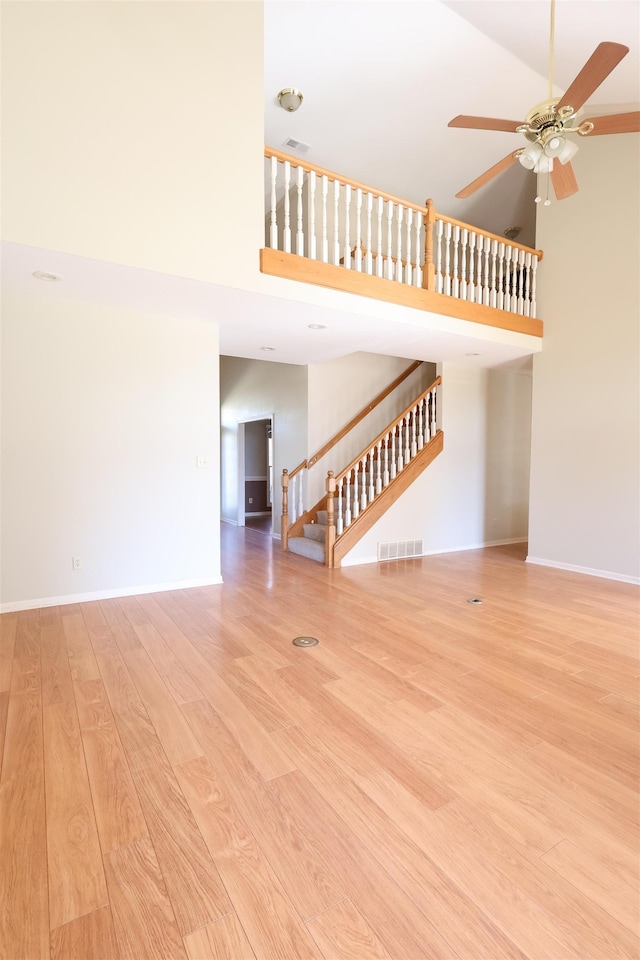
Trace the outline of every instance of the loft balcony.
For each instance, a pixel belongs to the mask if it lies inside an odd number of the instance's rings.
[[[423,207],[268,147],[265,151],[265,246],[260,252],[260,268],[263,273],[324,287],[541,338],[544,327],[536,312],[536,281],[543,253],[437,212],[431,199]]]

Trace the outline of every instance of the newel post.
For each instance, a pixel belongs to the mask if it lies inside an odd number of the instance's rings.
[[[433,237],[436,212],[432,198],[426,200],[427,213],[424,217],[425,229],[425,258],[423,274],[423,289],[435,291],[435,271],[433,259]]]
[[[289,478],[287,469],[283,469],[281,481],[282,493],[281,535],[282,550],[288,551],[288,534],[289,526],[288,501],[288,492]]]
[[[326,483],[327,501],[327,526],[325,534],[325,564],[332,569],[334,565],[334,548],[336,533],[334,507],[334,502],[336,483],[333,471],[329,471],[327,477]]]

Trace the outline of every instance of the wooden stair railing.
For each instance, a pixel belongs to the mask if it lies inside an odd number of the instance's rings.
[[[543,252],[437,212],[431,199],[420,205],[274,149],[265,147],[270,184],[265,246],[260,253],[261,272],[323,286],[535,336],[542,336],[542,323],[536,319],[536,293],[537,271]],[[508,284],[509,277],[515,278],[514,290]]]
[[[286,551],[289,535],[295,536],[301,530],[309,511],[303,511],[302,478],[298,489],[296,478],[305,469],[310,469],[371,412],[413,373],[424,361],[418,360],[413,362],[397,377],[390,383],[365,407],[357,414],[313,455],[299,463],[293,471],[283,470],[281,481],[282,491],[281,538],[282,548]],[[289,490],[292,479],[294,519],[290,521],[290,509]],[[300,490],[300,497],[296,495]]]
[[[437,424],[437,388],[442,384],[440,376],[407,407],[339,474],[329,471],[326,482],[326,495],[296,522],[295,535],[302,532],[304,524],[314,521],[319,510],[327,510],[327,521],[325,533],[325,564],[330,567],[339,566],[345,555],[436,457],[443,450],[444,434]]]

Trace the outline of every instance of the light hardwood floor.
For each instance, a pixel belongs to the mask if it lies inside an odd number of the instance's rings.
[[[282,552],[264,535],[223,525],[223,586],[45,609],[3,616],[0,664],[0,913],[2,958],[233,958],[357,960],[428,958],[594,960],[638,957],[638,590],[633,586],[527,566],[522,545],[334,571]],[[299,650],[290,641],[299,634],[319,637],[319,646]]]

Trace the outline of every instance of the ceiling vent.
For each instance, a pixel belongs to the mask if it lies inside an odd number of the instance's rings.
[[[290,137],[284,142],[284,146],[290,149],[295,150],[300,153],[307,153],[311,146],[308,144]]]

